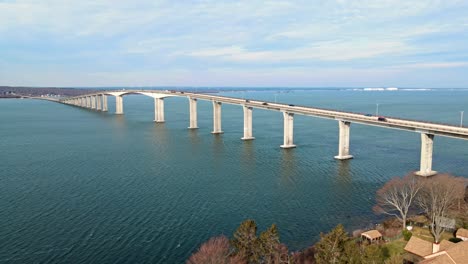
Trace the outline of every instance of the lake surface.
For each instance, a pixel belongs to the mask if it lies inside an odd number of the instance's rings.
[[[165,100],[165,124],[154,124],[153,98],[132,95],[124,97],[124,116],[114,115],[115,103],[109,96],[109,113],[103,113],[40,100],[0,100],[0,263],[183,263],[200,244],[212,236],[223,234],[230,236],[240,223],[247,218],[255,219],[261,231],[273,223],[278,225],[282,241],[293,251],[314,244],[321,231],[327,231],[340,222],[349,230],[366,226],[381,219],[372,212],[375,191],[390,177],[404,175],[419,168],[420,135],[416,133],[352,124],[350,148],[354,159],[346,161],[333,160],[338,148],[338,125],[336,121],[295,115],[295,149],[281,150],[283,117],[281,113],[254,109],[253,122],[255,141],[241,142],[243,127],[242,107],[223,105],[222,123],[224,135],[212,135],[212,106],[210,102],[198,101],[199,130],[189,131],[188,99],[184,98],[169,98]],[[374,114],[378,102],[381,115],[459,124],[461,111],[468,113],[468,91],[417,91],[375,92],[310,90],[285,93],[269,92],[223,92],[222,95],[282,102]],[[433,168],[440,172],[449,172],[459,176],[468,177],[468,141],[435,136]]]

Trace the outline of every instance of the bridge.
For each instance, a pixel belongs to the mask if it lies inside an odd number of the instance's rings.
[[[416,174],[420,176],[432,176],[438,172],[432,170],[433,141],[435,135],[468,140],[468,128],[444,124],[395,118],[382,118],[355,113],[319,108],[253,100],[206,94],[177,91],[145,90],[120,90],[118,91],[106,91],[53,100],[65,104],[101,111],[108,111],[108,105],[107,96],[115,96],[116,114],[123,114],[123,96],[131,94],[141,94],[154,98],[154,121],[159,123],[164,122],[164,99],[170,97],[187,97],[189,104],[189,129],[197,129],[197,100],[211,101],[213,105],[213,134],[223,133],[221,124],[222,104],[240,105],[243,109],[244,117],[244,130],[242,140],[253,140],[252,115],[254,108],[283,112],[284,121],[284,132],[282,148],[292,148],[296,147],[293,140],[294,114],[337,120],[339,127],[339,135],[338,154],[334,159],[343,160],[354,158],[350,153],[350,123],[356,123],[373,126],[417,132],[421,134],[421,144],[420,167]]]

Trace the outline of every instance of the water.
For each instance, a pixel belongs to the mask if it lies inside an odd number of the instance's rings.
[[[293,251],[313,244],[321,231],[325,231],[342,222],[350,231],[381,219],[372,212],[375,191],[392,176],[405,174],[419,168],[420,137],[417,133],[351,124],[351,153],[356,159],[340,162],[333,159],[337,152],[338,125],[336,121],[295,115],[295,149],[283,150],[278,147],[282,142],[282,113],[254,109],[254,141],[241,142],[243,123],[242,109],[238,106],[223,105],[223,135],[212,135],[212,107],[210,102],[199,101],[199,130],[188,131],[188,101],[184,98],[169,98],[165,100],[166,124],[154,124],[153,98],[132,95],[124,97],[124,116],[114,116],[114,101],[109,97],[109,114],[38,100],[0,100],[0,263],[182,263],[202,242],[215,235],[231,235],[242,220],[255,218],[261,230],[276,222],[283,240]],[[378,102],[380,114],[458,124],[461,110],[467,110],[468,91],[413,91],[381,92],[331,91],[296,91],[276,94],[278,102],[308,105],[374,114]],[[433,169],[467,177],[468,141],[435,136]],[[273,92],[224,93],[229,96],[276,100]]]

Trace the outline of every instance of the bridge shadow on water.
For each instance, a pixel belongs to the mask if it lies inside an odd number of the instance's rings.
[[[297,162],[296,153],[295,149],[281,149],[281,153],[280,170],[279,172],[280,176],[280,181],[282,186],[288,186],[292,188],[294,188],[296,184],[297,178],[298,169]]]
[[[244,169],[249,171],[254,170],[256,166],[255,145],[253,141],[254,140],[248,140],[242,142],[241,164]]]

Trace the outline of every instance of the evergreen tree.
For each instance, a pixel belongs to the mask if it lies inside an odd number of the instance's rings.
[[[278,231],[276,225],[272,224],[270,228],[260,234],[259,239],[259,247],[260,253],[264,263],[279,263],[280,255],[280,243]]]
[[[362,264],[362,251],[360,246],[354,241],[349,241],[345,243],[344,242],[344,247],[343,254],[341,257],[341,262],[339,263],[356,264]]]
[[[343,226],[340,224],[332,230],[327,234],[320,233],[321,240],[315,245],[316,252],[315,257],[318,264],[327,264],[346,263],[342,261],[345,257],[344,250],[345,252],[345,245],[350,239],[348,235]]]
[[[236,254],[244,259],[249,263],[259,263],[260,259],[260,253],[259,240],[257,237],[257,226],[254,220],[248,219],[241,223],[239,227],[235,232],[233,236],[234,237],[231,241],[231,244],[234,249]]]
[[[378,245],[374,245],[373,244],[365,246],[364,250],[363,259],[362,263],[369,264],[378,264],[383,262],[382,257],[383,256],[381,250],[381,249]]]

